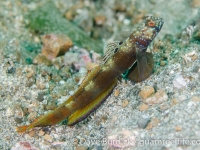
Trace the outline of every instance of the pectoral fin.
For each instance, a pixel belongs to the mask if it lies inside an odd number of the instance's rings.
[[[114,87],[115,87],[117,83],[117,79],[115,79],[108,87],[104,89],[100,95],[90,103],[86,106],[83,108],[76,111],[76,112],[69,116],[68,121],[68,125],[73,125],[80,121],[84,119],[89,115],[104,102],[107,97],[112,91]]]
[[[129,71],[128,75],[127,77],[134,82],[140,82],[146,79],[152,74],[154,66],[154,62],[152,53],[144,52],[142,54],[141,52],[137,58],[137,61],[132,67]]]

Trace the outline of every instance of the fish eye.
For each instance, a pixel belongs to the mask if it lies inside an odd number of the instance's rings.
[[[149,20],[148,22],[148,26],[153,27],[155,26],[155,22],[153,20]]]
[[[122,40],[120,43],[119,41],[119,45],[122,45],[123,44]]]
[[[116,53],[119,49],[120,48],[115,48],[114,53]]]

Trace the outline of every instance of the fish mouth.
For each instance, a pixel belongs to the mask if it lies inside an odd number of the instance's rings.
[[[163,18],[156,18],[156,26],[154,27],[156,31],[156,33],[157,35],[160,31],[164,23],[164,22]]]

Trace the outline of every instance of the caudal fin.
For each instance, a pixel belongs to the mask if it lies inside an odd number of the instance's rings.
[[[18,133],[22,133],[26,131],[29,126],[30,125],[25,125],[27,126],[20,126],[16,128],[16,130]]]

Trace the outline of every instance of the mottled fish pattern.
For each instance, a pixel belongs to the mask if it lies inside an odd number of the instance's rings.
[[[116,42],[112,44],[107,47],[108,49],[103,59],[103,62],[100,66],[96,67],[89,72],[76,92],[67,100],[62,104],[54,110],[46,114],[41,116],[34,121],[29,125],[17,127],[16,132],[23,132],[31,129],[35,127],[38,127],[54,125],[66,119],[68,119],[67,125],[73,125],[85,118],[103,102],[110,94],[117,83],[117,79],[125,72],[129,70],[127,77],[135,82],[139,82],[149,77],[153,69],[153,61],[152,54],[146,52],[147,48],[152,41],[160,31],[164,22],[162,18],[155,17],[151,16],[146,16],[146,21],[142,24],[123,42]]]

